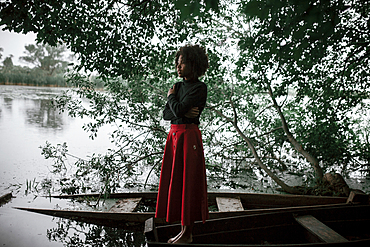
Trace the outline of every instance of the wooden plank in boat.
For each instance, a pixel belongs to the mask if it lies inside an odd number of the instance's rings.
[[[109,211],[110,212],[133,212],[140,202],[142,198],[125,198],[116,202],[116,204],[111,207]]]
[[[347,203],[354,203],[358,202],[362,204],[369,204],[369,195],[368,195],[363,192],[359,190],[352,190],[347,200]]]
[[[239,211],[243,211],[244,209],[241,202],[240,197],[216,197],[216,200],[218,208],[220,212],[224,212]]]
[[[295,217],[296,221],[304,227],[312,234],[320,240],[320,241],[328,243],[347,242],[348,242],[348,240],[327,226],[321,222],[311,215],[303,215],[305,216],[301,216]]]
[[[157,231],[157,229],[155,225],[154,218],[152,217],[145,221],[145,226],[144,231],[145,235],[151,239],[155,240],[157,242],[159,241]]]

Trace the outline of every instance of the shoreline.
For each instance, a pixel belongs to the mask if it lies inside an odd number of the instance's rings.
[[[0,82],[0,85],[13,86],[22,86],[39,87],[70,87],[72,86],[64,85],[55,85],[57,84],[45,85],[34,84],[20,83],[4,82]]]

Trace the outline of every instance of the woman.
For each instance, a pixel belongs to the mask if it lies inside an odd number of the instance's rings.
[[[168,240],[169,243],[192,243],[192,230],[194,221],[201,220],[205,222],[208,218],[207,186],[205,164],[201,134],[198,127],[200,116],[206,104],[207,92],[207,87],[205,83],[199,81],[199,77],[205,74],[208,67],[208,58],[204,49],[197,45],[193,46],[188,45],[183,47],[177,52],[175,62],[178,74],[184,80],[175,84],[168,92],[168,100],[163,113],[164,119],[171,121],[171,129],[168,135],[163,159],[157,200],[156,215],[157,218],[166,218],[167,222],[181,221],[182,228],[180,233],[175,237]]]

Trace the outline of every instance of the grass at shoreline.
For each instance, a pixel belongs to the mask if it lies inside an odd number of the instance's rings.
[[[17,86],[22,86],[39,87],[72,87],[69,85],[55,85],[51,84],[47,85],[35,84],[19,83],[5,82],[0,82],[0,85]]]
[[[74,87],[70,81],[69,82],[63,73],[52,75],[46,75],[38,71],[28,70],[23,69],[18,71],[4,71],[6,72],[0,70],[0,85],[8,85],[25,86],[48,87]],[[98,89],[104,88],[104,83],[94,78],[95,86]]]
[[[37,73],[36,71],[29,70],[31,71],[18,70],[20,71],[0,71],[0,85],[11,85],[34,86],[49,86],[67,87],[69,86],[66,79],[63,74],[58,74],[51,76],[45,75],[41,73]]]

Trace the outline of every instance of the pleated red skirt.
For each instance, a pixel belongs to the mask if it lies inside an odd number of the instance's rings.
[[[189,225],[193,222],[202,220],[204,222],[209,218],[207,195],[207,188],[205,162],[201,134],[200,130],[196,124],[173,124],[167,138],[162,165],[157,201],[156,212],[156,218],[166,218],[167,222],[181,221],[182,225]]]

